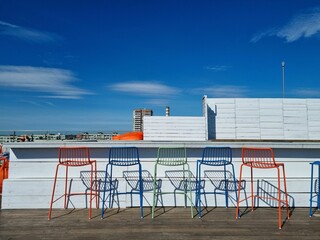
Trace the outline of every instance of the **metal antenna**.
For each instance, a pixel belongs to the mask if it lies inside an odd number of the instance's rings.
[[[285,72],[285,62],[283,61],[281,62],[282,68],[282,96],[284,99],[285,95],[285,74],[284,76]]]

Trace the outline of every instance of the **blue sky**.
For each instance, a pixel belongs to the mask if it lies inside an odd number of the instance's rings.
[[[318,98],[320,94],[320,2],[309,0],[248,0],[244,1],[232,0],[193,1],[183,0],[169,0],[157,1],[147,0],[81,1],[0,0],[0,109],[1,113],[0,130],[23,130],[126,131],[132,129],[132,110],[139,108],[152,108],[155,115],[165,115],[165,106],[170,106],[172,116],[202,116],[202,96],[206,95],[211,98],[240,97],[250,97],[275,98],[282,97],[282,73],[281,62],[285,60],[285,98]]]

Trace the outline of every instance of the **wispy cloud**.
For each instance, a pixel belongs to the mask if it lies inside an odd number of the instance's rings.
[[[201,94],[211,96],[209,97],[221,98],[234,97],[232,98],[241,97],[246,97],[248,94],[248,90],[247,88],[243,86],[223,85],[214,85],[216,86],[212,86],[204,88],[193,89],[193,92],[196,93],[196,92]]]
[[[24,27],[1,21],[0,22],[0,34],[3,35],[11,36],[16,38],[31,42],[39,43],[48,42],[55,42],[62,39],[60,36],[54,33],[44,31],[40,31],[35,29],[29,28]]]
[[[293,42],[303,37],[308,38],[320,33],[320,7],[309,10],[308,12],[299,14],[294,17],[285,25],[281,27],[277,28],[273,28],[259,33],[254,36],[251,40],[251,42],[256,43],[261,39],[265,37],[269,37],[274,36],[285,39],[287,43],[288,42]]]
[[[110,90],[117,91],[130,94],[144,96],[165,96],[176,95],[180,93],[180,90],[176,88],[156,82],[131,81],[133,82],[126,82],[114,84],[110,86]]]
[[[315,89],[308,88],[304,89],[297,89],[293,91],[294,95],[296,95],[300,97],[304,97],[306,98],[310,97],[314,97],[318,98],[320,94],[320,89]]]
[[[53,98],[76,99],[80,99],[83,95],[92,94],[85,90],[72,85],[72,83],[78,80],[72,72],[68,70],[63,69],[51,68],[35,67],[27,66],[10,66],[0,65],[0,86],[12,89],[23,91],[31,91],[40,93],[44,93],[51,94],[48,96],[43,96],[41,97]]]
[[[221,65],[216,65],[214,66],[209,66],[205,67],[205,69],[210,70],[216,72],[222,71],[226,71],[231,68],[231,66]]]

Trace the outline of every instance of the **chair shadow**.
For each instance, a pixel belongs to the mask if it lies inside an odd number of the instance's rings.
[[[174,207],[178,206],[177,205],[177,196],[176,196],[178,192],[184,193],[190,190],[195,193],[197,189],[197,182],[195,177],[191,171],[187,170],[168,170],[166,171],[165,172],[165,177],[168,178],[171,184],[174,188],[173,194],[174,196]],[[184,200],[184,206],[188,208],[188,202],[186,197]],[[204,181],[201,181],[200,188],[204,189]],[[191,179],[189,183],[188,179],[189,173]],[[194,194],[195,198],[195,203],[196,201],[196,194]],[[193,202],[191,203],[195,206]]]
[[[206,210],[206,212],[201,212],[204,216],[212,211],[218,207],[217,195],[225,195],[226,197],[226,207],[229,206],[229,201],[232,203],[233,207],[236,207],[237,201],[237,190],[239,183],[239,182],[236,178],[236,187],[234,181],[234,177],[231,171],[227,170],[228,171],[220,170],[205,170],[204,173],[204,179],[209,181],[213,187],[213,191],[208,191],[201,194],[210,194],[214,195],[214,200],[215,204],[209,211],[208,208],[209,210],[207,203],[206,205],[202,204],[203,209],[201,211]],[[243,192],[246,198],[247,195],[246,192],[246,181],[242,179],[240,187],[240,191],[244,191]],[[248,208],[248,202],[246,199],[246,208]]]
[[[105,191],[108,193],[106,199],[108,199],[109,200],[105,202],[106,208],[107,209],[108,208],[112,209],[114,204],[116,203],[118,207],[118,213],[120,210],[120,204],[118,194],[118,187],[119,183],[118,179],[113,179],[115,180],[111,181],[109,175],[105,176],[106,172],[104,171],[96,171],[96,175],[95,180],[94,179],[91,187],[91,180],[90,182],[91,175],[90,171],[81,171],[80,174],[80,178],[86,189],[85,190],[85,203],[86,209],[88,206],[88,200],[87,198],[89,194],[90,196],[90,191],[92,188],[93,193],[97,194],[98,200],[98,208],[102,200],[102,196],[101,196],[104,192]],[[107,178],[106,185],[105,187],[104,185],[105,177]]]
[[[317,203],[318,205],[318,199],[317,200],[313,200],[314,198],[318,198],[319,191],[319,180],[317,179],[315,179],[314,185],[314,189],[312,189],[312,193],[310,193],[311,195],[310,203],[311,209],[311,216],[318,211],[319,211],[317,206],[315,207],[312,206],[312,203]]]
[[[139,175],[139,171],[137,170],[134,170],[130,171],[123,171],[123,176],[131,189],[129,193],[130,193],[131,199],[131,207],[134,207],[133,202],[133,194],[139,194],[140,192]],[[154,187],[154,179],[150,172],[147,170],[143,170],[141,171],[142,175],[142,182],[143,198],[150,208],[152,208],[152,203],[150,203],[144,194],[144,193],[149,192],[153,193]],[[159,201],[160,202],[163,208],[163,199],[161,194],[162,180],[163,179],[158,179],[156,182],[156,190],[158,194],[156,195],[159,196],[160,194],[160,200],[158,197],[156,201],[156,207]]]
[[[278,200],[277,200],[279,188],[264,179],[260,180],[258,178],[257,183],[257,193],[254,197],[254,208],[252,209],[256,210],[259,206],[260,202],[261,201],[268,206],[272,208],[278,208]],[[291,217],[294,211],[295,207],[295,200],[291,195],[287,193],[288,203],[289,217]],[[282,195],[281,202],[281,207],[282,209],[286,208],[285,199],[285,195],[286,195],[284,191],[280,189],[281,197]],[[242,212],[240,216],[247,214],[251,212],[251,208],[246,208],[246,210]],[[288,221],[288,217],[287,216],[283,222],[282,223],[282,227],[285,223],[287,219]]]

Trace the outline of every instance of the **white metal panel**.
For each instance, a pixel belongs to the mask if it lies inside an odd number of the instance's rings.
[[[261,99],[252,98],[236,99],[212,99],[208,98],[207,102],[216,107],[217,113],[215,120],[216,135],[217,139],[223,139],[227,135],[229,140],[230,134],[223,134],[226,128],[234,129],[235,133],[235,139],[240,138],[248,137],[248,139],[277,139],[281,140],[290,139],[302,139],[306,140],[311,139],[320,139],[319,129],[320,125],[320,99]],[[248,134],[242,134],[246,132]]]
[[[205,117],[165,117],[153,116],[151,117],[144,117],[144,140],[149,140],[153,141],[157,140],[178,141],[190,141],[188,140],[197,141],[202,141],[206,140],[205,123]]]

